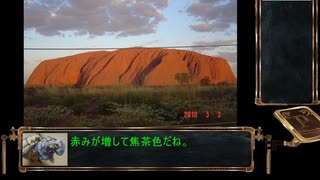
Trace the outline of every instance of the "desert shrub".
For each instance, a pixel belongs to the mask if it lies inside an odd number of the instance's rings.
[[[83,114],[86,108],[86,103],[82,103],[84,102],[80,103],[76,103],[72,105],[71,105],[70,109],[72,110],[73,114],[78,115],[82,114],[82,112]]]
[[[116,103],[112,102],[99,102],[99,104],[98,102],[96,106],[97,112],[98,114],[103,115],[110,115],[116,113],[116,111],[115,111],[120,105]]]
[[[56,124],[59,124],[59,122],[64,121],[66,117],[72,114],[72,111],[67,108],[63,106],[47,106],[49,107],[44,107],[40,108],[36,107],[25,107],[24,110],[24,125],[31,126],[48,126]]]
[[[210,84],[210,78],[207,76],[206,76],[200,80],[200,85],[206,86]]]
[[[186,111],[188,104],[186,104],[184,100],[178,99],[175,99],[164,102],[161,102],[159,106],[159,110],[158,111],[160,116],[165,120],[170,121],[179,121],[183,119],[184,111]]]
[[[195,111],[199,112],[200,120],[204,115],[206,110],[213,114],[220,110],[223,114],[219,122],[230,121],[236,121],[237,107],[237,86],[223,84],[206,86],[186,84],[185,85],[152,87],[138,86],[123,86],[101,87],[73,88],[69,87],[61,88],[40,88],[26,89],[24,96],[25,114],[25,122],[37,126],[49,124],[58,124],[84,126],[114,126],[118,127],[131,125],[136,126],[140,125],[151,126],[180,124],[184,120],[184,111]],[[60,112],[59,109],[67,112]]]
[[[188,73],[176,73],[174,77],[174,79],[178,81],[179,85],[180,83],[181,85],[190,83],[193,79],[193,75]]]

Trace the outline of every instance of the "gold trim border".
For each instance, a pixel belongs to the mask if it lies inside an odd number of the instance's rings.
[[[303,109],[307,109],[313,115],[317,118],[318,121],[320,121],[320,118],[318,114],[316,113],[310,108],[306,106],[300,106],[298,107],[288,108],[286,109],[276,110],[273,114],[283,125],[290,133],[300,141],[300,143],[310,143],[318,141],[320,141],[320,135],[313,137],[309,138],[305,138],[289,123],[281,114],[281,112],[291,110]]]
[[[101,128],[79,127],[20,127],[18,130],[18,139],[19,161],[19,170],[21,173],[25,173],[28,171],[241,171],[249,173],[254,170],[254,161],[255,139],[255,129],[251,127],[242,126],[244,127],[119,127]],[[48,131],[52,132],[56,131],[60,133],[66,132],[79,131],[192,131],[232,131],[249,132],[251,135],[251,162],[250,166],[246,167],[62,167],[56,166],[48,167],[50,166],[42,167],[28,167],[22,166],[22,148],[22,133],[28,133],[38,132],[41,131]]]
[[[314,4],[315,8],[312,8],[315,10],[314,21],[315,29],[314,27],[315,33],[315,42],[314,49],[315,67],[315,75],[313,76],[317,77],[315,79],[315,100],[318,100],[318,104],[320,104],[319,95],[318,96],[319,92],[319,62],[318,57],[319,59],[318,48],[318,32],[318,10],[319,4],[318,0],[315,0]]]
[[[318,0],[312,0],[312,93],[312,102],[308,103],[267,103],[263,102],[261,95],[261,13],[262,13],[261,9],[261,5],[263,0],[255,0],[255,41],[256,49],[255,47],[256,53],[256,66],[255,70],[256,80],[255,87],[256,85],[255,98],[255,104],[259,106],[277,106],[300,105],[316,105],[320,104],[318,97]]]

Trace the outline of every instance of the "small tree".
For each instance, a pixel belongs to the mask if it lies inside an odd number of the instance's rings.
[[[229,83],[225,81],[221,81],[223,82],[220,82],[216,85],[220,86],[224,86],[229,85]]]
[[[181,83],[181,85],[190,83],[193,79],[193,76],[191,74],[185,73],[176,73],[175,76],[175,80],[177,80],[180,85]]]
[[[209,85],[210,83],[210,78],[207,76],[206,76],[200,80],[200,85],[205,86]]]

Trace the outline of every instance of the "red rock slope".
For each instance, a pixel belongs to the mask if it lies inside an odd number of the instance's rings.
[[[183,50],[152,48],[128,48],[115,51],[102,51],[90,52],[49,60],[45,60],[38,65],[29,78],[25,86],[78,86],[82,87],[89,86],[105,86],[121,84],[136,84],[150,86],[174,85],[179,83],[174,77],[176,73],[185,73],[192,74],[194,78],[192,84],[199,83],[201,79],[207,76],[210,80],[210,84],[216,84],[222,82],[232,84],[236,84],[236,79],[228,63],[225,59],[203,55],[195,52]]]

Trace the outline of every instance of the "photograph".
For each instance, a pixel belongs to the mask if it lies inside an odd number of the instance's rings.
[[[146,0],[136,1],[119,1],[95,0],[91,1],[75,0],[63,1],[59,0],[49,1],[25,0],[24,5],[24,125],[45,127],[49,126],[60,127],[118,127],[177,126],[203,124],[214,126],[235,126],[237,122],[237,0],[200,1],[196,0],[189,1],[171,0],[150,1]]]

